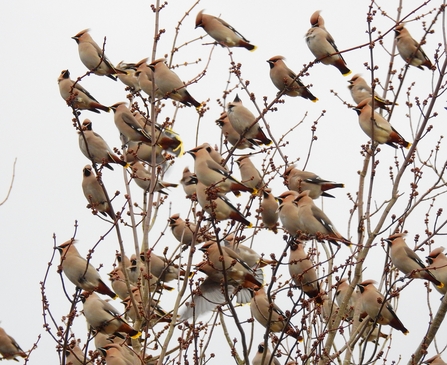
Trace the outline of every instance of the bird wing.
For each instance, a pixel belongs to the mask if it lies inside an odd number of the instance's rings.
[[[220,18],[216,18],[220,23],[226,27],[231,30],[235,33],[245,41],[248,43],[251,42],[248,40],[239,32],[233,27],[225,21],[224,20]]]

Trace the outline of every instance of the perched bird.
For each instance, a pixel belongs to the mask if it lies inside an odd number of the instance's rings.
[[[341,235],[336,229],[330,220],[322,210],[315,205],[313,201],[309,196],[309,191],[307,190],[299,194],[290,191],[283,193],[279,198],[283,199],[279,207],[279,216],[284,228],[288,231],[290,235],[296,237],[298,232],[308,235],[314,236],[318,239],[324,239],[338,246],[338,240],[349,246],[350,242]]]
[[[267,345],[263,342],[258,345],[258,349],[256,354],[255,355],[252,360],[252,364],[255,365],[270,365],[268,364],[276,365],[280,365],[280,363],[278,359],[272,355],[272,354]]]
[[[105,216],[108,214],[111,218],[113,215],[105,194],[103,189],[98,180],[93,170],[91,165],[86,165],[83,169],[83,175],[82,186],[83,192],[85,196],[89,203],[87,207],[92,209],[94,213],[95,211],[99,212]]]
[[[445,285],[436,279],[434,275],[427,269],[423,262],[415,252],[409,248],[404,239],[405,233],[399,233],[391,236],[385,240],[390,246],[390,257],[393,265],[406,275],[407,277],[427,280],[441,288]]]
[[[81,86],[79,82],[75,82],[70,79],[70,74],[68,70],[63,70],[58,78],[58,82],[60,94],[62,98],[66,101],[68,105],[75,109],[84,110],[88,110],[96,113],[100,113],[100,110],[107,112],[109,112],[110,108],[101,104],[85,89]]]
[[[276,199],[272,193],[270,188],[264,188],[262,192],[261,211],[261,216],[264,226],[270,229],[277,234],[277,223],[279,218],[278,207],[278,203]]]
[[[86,29],[79,32],[79,33],[72,37],[78,44],[78,50],[81,61],[90,71],[97,75],[104,75],[116,81],[116,78],[112,75],[119,74],[126,74],[126,72],[116,68],[112,64],[105,55],[102,48],[98,46],[96,42],[92,38],[89,33],[89,29]]]
[[[75,240],[71,239],[55,248],[61,253],[61,262],[60,266],[66,277],[77,287],[86,291],[95,291],[101,294],[106,295],[114,299],[118,296],[102,281],[102,280],[97,270],[84,258],[80,255],[74,244]]]
[[[243,105],[237,94],[235,100],[228,104],[228,109],[227,114],[231,124],[236,132],[241,136],[245,138],[252,143],[256,145],[262,144],[266,145],[270,145],[272,142],[265,134],[259,124],[259,122],[255,122],[256,118],[250,110],[249,110]]]
[[[267,60],[270,67],[270,77],[273,83],[277,89],[281,92],[285,89],[284,94],[293,97],[300,96],[303,98],[308,99],[314,102],[318,101],[318,100],[299,79],[295,73],[287,67],[284,61],[286,59],[282,56],[275,56]]]
[[[65,354],[66,355],[65,359],[65,363],[67,364],[76,365],[83,365],[89,362],[89,358],[87,360],[84,352],[79,346],[79,345],[75,344],[74,346],[72,345],[67,346]]]
[[[207,255],[207,263],[216,271],[221,273],[225,272],[227,279],[230,284],[236,284],[236,286],[240,285],[245,288],[252,288],[262,286],[262,284],[256,277],[256,273],[242,258],[237,252],[228,247],[220,245],[221,250],[219,250],[219,243],[212,241],[206,241],[199,249]]]
[[[276,261],[266,259],[257,252],[251,248],[239,242],[233,234],[228,234],[222,241],[225,248],[228,248],[236,253],[250,268],[255,269],[264,267],[268,265],[276,265]]]
[[[255,194],[257,193],[257,190],[240,182],[232,176],[226,168],[213,160],[211,155],[212,147],[207,144],[202,144],[187,152],[194,158],[194,170],[197,177],[198,181],[208,187],[216,187],[221,195],[225,194],[231,191],[236,193],[236,196],[241,191],[249,192]]]
[[[158,145],[152,146],[146,143],[140,142],[129,141],[127,142],[126,159],[129,163],[133,162],[137,160],[143,161],[147,163],[151,166],[152,164],[152,155],[153,147],[155,150],[155,161],[156,165],[161,165],[165,163],[167,158],[163,155],[163,151],[162,147]]]
[[[430,266],[427,267],[437,280],[441,282],[443,285],[442,287],[438,286],[434,286],[436,290],[443,295],[447,293],[447,257],[443,252],[445,247],[438,247],[430,252],[426,258]]]
[[[313,172],[299,170],[292,165],[287,168],[282,176],[284,179],[284,184],[291,190],[300,193],[306,190],[310,191],[308,196],[315,200],[321,196],[328,197],[335,197],[325,191],[336,188],[343,188],[344,184],[331,181],[325,180],[321,178]]]
[[[284,332],[284,334],[294,337],[297,341],[302,341],[302,338],[297,330],[289,323],[286,315],[273,301],[269,302],[267,295],[263,287],[254,288],[253,296],[250,305],[252,316],[263,326],[273,333]]]
[[[184,271],[180,269],[178,265],[174,263],[169,261],[166,257],[160,256],[156,254],[150,249],[146,252],[140,253],[140,257],[144,265],[149,268],[151,274],[158,278],[161,282],[169,282],[173,280],[177,280],[184,276]]]
[[[222,19],[218,18],[214,16],[203,13],[204,9],[197,14],[195,28],[202,27],[205,31],[209,35],[220,44],[227,47],[242,47],[247,49],[250,51],[254,51],[257,47],[249,43],[249,41],[245,38],[235,29],[229,24]]]
[[[125,346],[120,345],[111,343],[105,346],[106,347],[101,347],[97,348],[103,358],[104,358],[107,365],[133,365],[141,362],[140,358],[138,358],[134,351],[129,349]]]
[[[265,186],[265,184],[262,177],[260,173],[256,168],[248,155],[244,155],[235,160],[239,167],[243,184],[247,186],[257,190]]]
[[[1,360],[3,359],[8,360],[12,360],[19,361],[15,358],[18,356],[25,358],[27,357],[26,353],[22,350],[16,341],[10,336],[6,332],[1,326],[0,328],[0,353],[2,356]]]
[[[138,161],[134,161],[131,166],[132,170],[132,177],[136,184],[142,189],[146,192],[150,192],[152,175],[150,171],[148,171],[142,163]],[[158,192],[166,195],[169,194],[162,189],[173,187],[174,188],[178,186],[178,184],[172,183],[167,182],[159,180],[156,175],[157,180],[154,186],[154,192]]]
[[[108,274],[110,279],[112,288],[114,292],[118,295],[118,297],[122,300],[126,299],[129,295],[129,291],[126,282],[125,276],[121,268],[115,268],[113,271]],[[132,289],[132,284],[131,287]]]
[[[123,332],[127,334],[132,338],[138,338],[142,333],[134,329],[130,326],[121,318],[118,310],[109,303],[103,300],[94,292],[83,291],[81,295],[81,299],[83,303],[83,310],[87,323],[94,329],[105,334],[113,334],[116,332]]]
[[[435,365],[447,365],[442,359],[440,355],[438,354],[428,359],[423,362],[424,364]]]
[[[347,297],[347,293],[349,289],[350,285],[348,282],[348,278],[342,278],[337,284],[336,288],[335,299],[340,308]],[[345,312],[344,318],[349,320],[353,317],[356,304],[358,297],[358,293],[354,290],[349,297],[347,306]]]
[[[240,210],[233,206],[227,197],[218,195],[218,188],[212,187],[208,187],[199,180],[196,186],[196,190],[197,200],[202,208],[204,210],[214,219],[218,221],[230,219],[241,223],[249,228],[253,226],[245,217]]]
[[[363,78],[358,74],[356,74],[348,81],[350,85],[347,87],[350,89],[351,95],[355,103],[358,104],[364,100],[367,99],[371,100],[373,96],[372,92],[372,88],[367,83],[364,78]],[[378,96],[378,94],[374,91],[374,107],[377,108],[379,107],[383,109],[387,110],[387,105],[394,105],[392,104],[399,105],[384,99]]]
[[[353,109],[359,114],[359,123],[362,130],[374,141],[380,144],[384,144],[385,143],[395,148],[399,145],[408,149],[411,145],[411,143],[407,142],[391,125],[387,120],[378,113],[373,111],[368,99],[365,99]]]
[[[360,291],[359,299],[362,310],[368,314],[371,319],[382,325],[388,325],[406,334],[409,332],[398,318],[392,307],[388,302],[384,303],[385,299],[383,295],[375,288],[373,280],[367,280],[357,285]]]
[[[197,179],[197,175],[196,174],[191,172],[188,167],[185,167],[183,171],[182,178],[180,181],[185,193],[187,198],[191,198],[196,192]]]
[[[345,76],[349,75],[351,71],[347,66],[335,43],[333,38],[329,33],[324,26],[324,19],[320,16],[320,11],[315,11],[310,18],[311,27],[308,31],[305,37],[306,38],[306,42],[310,50],[316,58],[316,60],[326,65],[332,65],[335,67]]]
[[[216,124],[221,127],[223,135],[226,139],[232,146],[236,146],[237,149],[245,149],[247,148],[254,149],[254,144],[245,138],[241,139],[239,134],[233,127],[228,117],[227,112],[223,112],[218,120],[216,120]]]
[[[395,37],[398,51],[401,56],[405,61],[411,65],[423,70],[423,65],[429,69],[434,70],[435,68],[427,56],[418,42],[414,39],[412,37],[406,28],[401,23],[395,27]]]
[[[191,245],[194,240],[194,235],[196,235],[196,242],[201,242],[200,236],[198,231],[197,233],[197,227],[194,223],[187,221],[183,220],[178,213],[172,215],[169,219],[169,225],[176,240],[182,244]]]
[[[115,68],[120,70],[125,71],[125,74],[119,73],[117,75],[118,79],[124,84],[129,87],[132,92],[137,92],[141,89],[139,85],[137,77],[135,76],[136,70],[136,64],[132,63],[126,63],[122,60],[121,62],[117,64]]]
[[[307,254],[304,250],[303,243],[296,241],[289,245],[290,249],[289,264],[288,266],[290,275],[294,284],[300,289],[310,298],[315,298],[316,302],[320,304],[323,304],[322,296],[323,294],[320,289],[320,285],[315,268],[315,264],[311,261],[311,253]]]
[[[155,83],[154,85],[153,76],[153,72],[145,62],[140,65],[135,73],[140,89],[150,97],[152,97],[152,94],[155,95],[155,98],[159,99],[163,98],[165,94],[161,92],[161,91]]]
[[[152,142],[152,138],[145,130],[131,112],[127,106],[125,102],[118,102],[110,107],[114,113],[114,121],[116,126],[121,134],[125,136],[127,140],[130,140],[136,142],[141,142],[151,144]]]
[[[103,138],[92,130],[92,122],[86,118],[82,124],[82,131],[78,131],[79,146],[82,153],[94,163],[100,164],[112,170],[114,169],[109,163],[116,163],[126,168],[130,165],[115,154]]]
[[[187,90],[185,85],[178,76],[178,75],[171,70],[165,63],[165,59],[164,58],[158,59],[152,62],[149,67],[154,73],[154,81],[158,87],[160,92],[167,98],[167,97],[180,102],[187,106],[195,105],[193,106],[199,110],[202,105],[191,96]]]

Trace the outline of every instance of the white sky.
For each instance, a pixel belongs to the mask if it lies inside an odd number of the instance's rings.
[[[10,181],[13,162],[17,157],[16,176],[10,198],[0,209],[0,252],[3,263],[1,270],[3,298],[0,304],[0,324],[27,351],[42,333],[42,338],[30,360],[32,364],[57,363],[55,344],[42,327],[40,283],[53,252],[53,232],[59,245],[74,234],[74,221],[78,221],[78,248],[84,255],[110,226],[90,213],[81,189],[82,167],[90,162],[79,151],[77,134],[73,128],[71,111],[60,97],[57,82],[60,71],[68,68],[74,78],[85,73],[86,69],[79,59],[75,41],[70,38],[83,29],[91,27],[91,35],[100,44],[107,35],[106,55],[114,62],[136,62],[151,54],[154,23],[152,12],[147,1],[113,2],[81,0],[75,3],[24,1],[2,3],[0,46],[3,51],[0,138],[4,158],[0,162],[0,199],[6,194]],[[240,48],[233,51],[234,60],[242,65],[243,78],[250,81],[249,89],[256,94],[258,105],[262,107],[262,96],[273,99],[277,91],[269,79],[268,59],[275,55],[285,55],[288,66],[297,72],[313,58],[304,41],[311,13],[319,9],[340,50],[368,42],[365,20],[369,1],[314,1],[310,2],[253,0],[231,1],[202,1],[183,22],[177,46],[206,33],[201,29],[194,30],[195,16],[202,8],[207,13],[221,16],[259,48],[253,53]],[[303,124],[286,138],[289,143],[284,152],[291,160],[302,159],[297,165],[302,167],[308,152],[312,124],[325,109],[325,116],[319,120],[316,141],[307,168],[325,178],[346,183],[346,188],[335,192],[336,199],[324,200],[324,210],[343,235],[355,235],[355,228],[347,232],[350,204],[347,193],[354,196],[358,188],[357,172],[363,166],[359,147],[368,140],[358,126],[356,113],[342,104],[329,90],[333,90],[351,104],[347,80],[334,68],[317,64],[310,71],[310,76],[302,79],[305,84],[313,84],[311,91],[321,100],[315,104],[300,98],[286,98],[278,112],[268,114],[267,119],[277,139],[306,116]],[[220,47],[214,49],[207,75],[198,83],[187,88],[198,101],[209,99],[209,110],[201,121],[198,142],[219,143],[220,131],[214,122],[222,110],[215,101],[221,97],[228,78],[229,59],[227,50]],[[407,337],[393,331],[393,349],[387,359],[408,361],[409,350],[416,347],[426,330],[428,317],[418,325],[414,319],[417,312],[426,305],[424,282],[417,281],[404,291],[397,313],[410,332]],[[417,83],[410,97],[412,103],[416,94],[424,99],[431,90],[431,72],[412,68],[399,99],[400,105],[391,123],[407,140],[412,140],[405,104],[406,89],[412,81]],[[183,81],[187,81],[203,71],[212,46],[201,45],[211,41],[209,37],[184,47],[175,55],[174,64],[202,60],[198,64],[175,69]],[[160,28],[167,29],[158,46],[157,58],[169,53],[172,45],[175,25],[193,2],[172,0],[161,14]],[[127,99],[123,84],[93,75],[81,82],[101,103],[108,105]],[[52,267],[46,290],[53,314],[58,321],[70,310],[55,269],[60,259],[58,253]],[[190,204],[184,198],[183,189],[173,189],[159,214],[159,223],[151,234],[151,242],[155,242],[169,215],[177,212],[186,217]],[[375,198],[378,205],[389,197],[390,185],[388,168],[393,165],[395,151],[385,145],[379,157],[377,192]],[[114,124],[112,114],[83,112],[81,118],[92,119],[94,130],[102,135],[111,146],[119,146],[119,136]],[[193,148],[197,117],[194,108],[183,108],[178,112],[174,129],[182,135],[186,150]],[[111,268],[118,245],[113,231],[98,248],[92,261],[95,265],[104,264],[101,274],[105,280]],[[253,247],[260,252],[279,254],[285,245],[280,236],[269,232],[258,237]],[[353,73],[362,73],[367,80],[370,76],[363,65],[369,61],[369,48],[364,47],[344,55]],[[116,167],[114,172],[104,171],[104,180],[110,193],[120,189],[122,195],[116,199],[123,202],[124,188],[120,168]],[[376,259],[367,263],[366,277],[379,281],[385,256],[379,244],[374,250]],[[384,81],[389,63],[386,51],[377,44],[375,61],[379,68],[375,76]],[[187,155],[178,160],[165,179],[174,182],[178,181],[185,166],[193,167],[192,158]],[[443,117],[432,120],[434,127],[431,139],[422,145],[428,151],[434,147],[433,142],[447,132]],[[440,20],[423,48],[432,60],[437,43],[442,42]],[[416,233],[423,235],[425,210],[420,210],[414,222],[405,226],[409,231],[409,245]],[[386,32],[393,26],[393,21],[378,14],[373,20],[380,31]],[[165,246],[176,247],[176,242],[168,230],[156,250],[159,254]],[[408,27],[414,38],[420,39],[424,33],[421,24],[413,22]],[[398,2],[381,1],[389,17],[395,17]],[[76,336],[85,339],[83,317],[76,320]],[[404,16],[418,6],[420,1],[405,1]],[[272,185],[275,195],[286,189],[278,177]],[[445,323],[438,338],[441,350],[447,343]],[[416,13],[421,15],[440,5],[441,1],[434,1]],[[169,100],[161,116],[172,118],[174,110]],[[124,228],[126,249],[133,247],[130,233]],[[255,111],[244,91],[238,90],[245,105]],[[141,190],[132,187],[134,201],[141,203]],[[394,38],[391,31],[383,41],[389,50]],[[444,100],[436,105],[437,112],[444,116]],[[405,62],[398,56],[394,68],[400,69]],[[445,198],[436,202],[433,211],[445,205]],[[439,302],[437,293],[431,303],[435,312]],[[410,192],[407,184],[399,190],[404,194]],[[19,127],[21,134],[10,133],[10,129]],[[231,76],[230,87],[234,86],[237,80]],[[433,18],[434,13],[427,16],[427,22]],[[429,355],[436,354],[431,345]],[[236,201],[244,203],[247,196]],[[417,122],[417,110],[412,117]],[[435,241],[435,248],[443,243]]]

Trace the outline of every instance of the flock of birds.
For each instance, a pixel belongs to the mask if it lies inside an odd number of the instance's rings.
[[[263,282],[263,267],[277,264],[276,260],[268,260],[243,244],[232,233],[218,239],[208,232],[217,221],[229,220],[251,228],[248,218],[231,202],[226,194],[246,192],[261,198],[260,215],[263,227],[277,233],[279,222],[288,234],[289,259],[288,266],[292,282],[316,305],[324,307],[328,301],[317,274],[313,255],[304,249],[304,240],[327,241],[340,249],[340,243],[350,247],[351,241],[340,234],[327,216],[313,201],[321,197],[332,197],[328,190],[344,187],[342,183],[322,179],[317,174],[288,166],[282,176],[289,190],[276,197],[266,185],[262,176],[248,154],[237,159],[242,179],[236,179],[226,165],[227,160],[207,142],[188,151],[194,160],[194,171],[185,168],[181,182],[187,197],[197,202],[209,217],[210,224],[206,230],[174,213],[168,220],[175,238],[187,247],[202,243],[199,249],[206,257],[195,268],[206,275],[178,318],[174,318],[147,294],[171,289],[168,282],[180,278],[187,279],[187,273],[179,266],[151,250],[129,257],[117,255],[118,264],[109,275],[111,288],[102,280],[100,274],[78,251],[73,238],[57,247],[61,255],[60,268],[68,279],[82,291],[83,313],[88,324],[95,333],[95,347],[108,365],[139,364],[143,361],[131,348],[128,338],[138,339],[145,330],[160,322],[185,321],[224,305],[234,297],[237,303],[249,303],[253,318],[273,333],[283,333],[300,341],[304,334],[289,321],[287,315],[267,295]],[[69,70],[63,70],[58,79],[61,96],[78,116],[85,110],[97,113],[113,111],[115,124],[126,148],[122,154],[112,150],[101,136],[93,131],[92,123],[88,118],[78,125],[80,150],[92,163],[83,168],[82,188],[90,209],[118,221],[98,172],[104,167],[114,170],[112,164],[118,164],[129,170],[132,180],[146,192],[166,193],[165,189],[178,185],[155,179],[149,164],[159,166],[183,153],[183,145],[179,135],[165,126],[152,123],[148,115],[122,102],[109,106],[103,105],[76,81],[71,80]],[[114,67],[86,29],[73,36],[78,45],[80,59],[91,73],[120,80],[133,92],[145,92],[153,103],[166,97],[199,110],[204,106],[190,95],[185,84],[166,64],[163,58],[147,64],[147,58],[135,64],[121,62]],[[362,130],[376,143],[407,148],[411,146],[375,108],[387,109],[393,103],[378,96],[361,76],[356,75],[348,82]],[[348,299],[346,321],[352,321],[355,312],[361,320],[367,317],[382,325],[388,325],[406,334],[408,330],[399,319],[388,301],[369,279],[358,284],[358,292],[353,292],[347,280],[343,279],[337,285],[335,299],[339,307]],[[390,246],[390,254],[393,265],[408,277],[430,281],[441,294],[447,293],[447,259],[440,247],[428,255],[429,267],[405,244],[404,233],[397,233],[386,239]],[[235,149],[246,150],[273,143],[254,116],[237,95],[217,121],[227,142]],[[306,43],[318,62],[336,67],[344,76],[351,72],[324,25],[320,12],[316,11],[310,18],[311,27],[306,35]],[[196,17],[196,28],[200,27],[220,45],[228,47],[242,47],[252,51],[257,48],[222,19],[201,12]],[[278,95],[299,96],[314,102],[318,100],[287,66],[282,55],[268,59],[271,80],[279,91]],[[435,69],[431,62],[403,25],[399,24],[394,29],[399,53],[409,65],[421,68]],[[0,352],[5,360],[28,356],[17,343],[0,328]],[[66,363],[83,364],[89,362],[86,352],[76,344],[66,347]],[[272,355],[262,342],[253,361],[254,365],[268,364]],[[121,299],[125,307],[124,315],[100,295]],[[370,324],[369,341],[386,336]],[[438,355],[425,362],[436,365],[444,363]],[[126,321],[142,323],[138,329]]]

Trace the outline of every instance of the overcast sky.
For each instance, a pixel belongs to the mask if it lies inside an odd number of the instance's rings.
[[[89,162],[79,150],[77,133],[72,125],[72,112],[59,95],[57,79],[62,69],[69,69],[74,79],[87,71],[79,59],[76,42],[70,38],[83,29],[90,28],[92,37],[100,44],[107,36],[106,53],[111,62],[136,62],[151,55],[154,24],[154,16],[147,1],[116,2],[94,1],[60,2],[24,0],[2,4],[0,46],[3,51],[0,135],[3,157],[0,161],[0,200],[8,191],[13,163],[17,157],[15,181],[10,197],[0,209],[0,251],[3,263],[1,270],[3,299],[0,305],[0,324],[27,351],[41,333],[42,337],[30,360],[31,364],[58,363],[54,342],[43,328],[40,285],[53,252],[53,233],[58,245],[72,237],[76,220],[78,248],[84,255],[109,228],[109,224],[90,214],[81,188],[82,168]],[[242,78],[250,81],[249,90],[255,94],[260,108],[265,95],[271,102],[277,91],[269,79],[268,58],[283,54],[289,67],[297,71],[314,59],[304,41],[311,13],[319,9],[340,50],[368,43],[366,21],[368,1],[314,1],[310,2],[250,0],[242,1],[205,1],[192,10],[181,26],[177,46],[205,34],[202,28],[194,29],[195,16],[199,10],[222,17],[259,48],[254,53],[235,48],[233,55],[235,62],[242,64]],[[283,150],[291,162],[300,159],[296,166],[302,167],[308,153],[313,122],[318,119],[317,137],[307,168],[325,178],[346,183],[346,189],[335,193],[336,199],[324,200],[324,210],[343,235],[347,235],[350,201],[347,194],[355,195],[358,188],[358,171],[363,165],[359,147],[369,140],[358,126],[357,115],[332,94],[337,92],[341,99],[353,104],[347,85],[351,76],[343,77],[334,67],[315,65],[303,81],[320,100],[315,104],[300,98],[288,98],[278,111],[266,116],[274,135],[278,139],[293,126],[303,121],[300,126],[286,137],[288,144]],[[220,143],[220,131],[214,122],[223,110],[216,100],[221,99],[229,78],[230,60],[226,49],[217,46],[212,52],[210,65],[204,78],[187,88],[198,101],[208,100],[209,109],[200,123],[198,142]],[[418,281],[403,293],[397,314],[410,330],[408,337],[394,331],[393,348],[388,360],[398,360],[401,354],[406,362],[409,350],[416,347],[427,324],[420,328],[414,323],[414,312],[426,305],[424,282]],[[212,48],[208,37],[181,48],[174,58],[173,64],[194,63],[175,70],[183,81],[190,80],[204,69]],[[156,59],[170,53],[177,23],[193,3],[179,0],[170,2],[160,14],[160,27],[166,30],[159,43]],[[104,77],[92,75],[81,82],[101,103],[107,105],[126,100],[124,85]],[[184,198],[183,189],[173,189],[159,213],[158,223],[151,233],[151,242],[155,241],[165,227],[167,218],[174,212],[187,216],[190,205]],[[57,268],[59,253],[51,268],[46,290],[51,309],[57,320],[68,313],[69,304],[63,294]],[[183,108],[177,112],[175,129],[183,138],[186,150],[195,147],[195,135],[198,118],[194,108]],[[83,111],[80,119],[91,118],[95,130],[103,136],[112,147],[121,146],[111,113],[96,114]],[[383,178],[377,186],[377,205],[389,196],[390,183],[388,169],[393,163],[396,150],[383,146],[377,173]],[[95,265],[104,264],[101,274],[105,280],[111,268],[118,245],[113,231],[98,247],[92,261]],[[425,98],[431,89],[431,72],[411,68],[403,90],[416,81],[409,101],[414,102],[415,95]],[[368,46],[344,55],[352,74],[361,73],[369,79],[364,63],[370,62]],[[406,115],[405,93],[401,93],[393,124],[409,141],[413,134]],[[269,232],[253,244],[261,252],[280,254],[284,246],[281,236]],[[115,206],[124,201],[124,189],[121,169],[117,166],[114,171],[104,171],[104,180],[109,192],[122,191]],[[365,278],[378,280],[386,257],[379,244],[375,249],[377,260],[366,265]],[[384,81],[390,62],[385,49],[377,45],[374,61],[379,68],[375,76]],[[185,166],[193,167],[193,159],[185,154],[168,173],[164,180],[177,183]],[[432,60],[438,42],[442,42],[441,20],[423,48]],[[425,146],[429,151],[440,136],[447,132],[444,118],[433,119],[434,130]],[[393,27],[393,19],[377,14],[373,23],[383,34]],[[416,233],[423,233],[423,211],[408,227],[411,242]],[[398,2],[381,1],[381,5],[390,18],[395,18]],[[158,248],[160,254],[165,246],[176,247],[176,242],[168,230]],[[408,27],[415,39],[423,36],[422,23],[413,22]],[[76,337],[85,339],[85,328],[82,317],[76,320]],[[272,184],[276,196],[287,190],[278,177]],[[174,109],[169,100],[160,120],[173,117]],[[420,1],[405,1],[404,16],[418,6]],[[441,1],[433,1],[416,13],[421,15],[440,5]],[[241,100],[254,112],[254,107],[244,91],[238,90]],[[441,350],[447,341],[444,323],[438,338]],[[126,250],[132,248],[131,232],[124,229]],[[141,190],[132,186],[134,200],[142,204]],[[393,41],[393,31],[383,41],[389,51]],[[399,56],[393,68],[399,69],[405,64]],[[445,113],[443,101],[436,106],[438,113]],[[237,84],[236,77],[230,76],[229,88]],[[230,200],[244,204],[248,197],[244,197]],[[436,202],[436,209],[445,205],[445,198]],[[407,194],[410,188],[405,184],[399,191]],[[431,303],[436,311],[438,294]],[[432,345],[428,355],[436,354]],[[434,12],[425,18],[431,22]],[[399,149],[396,158],[403,161]],[[443,243],[435,241],[435,248]]]

